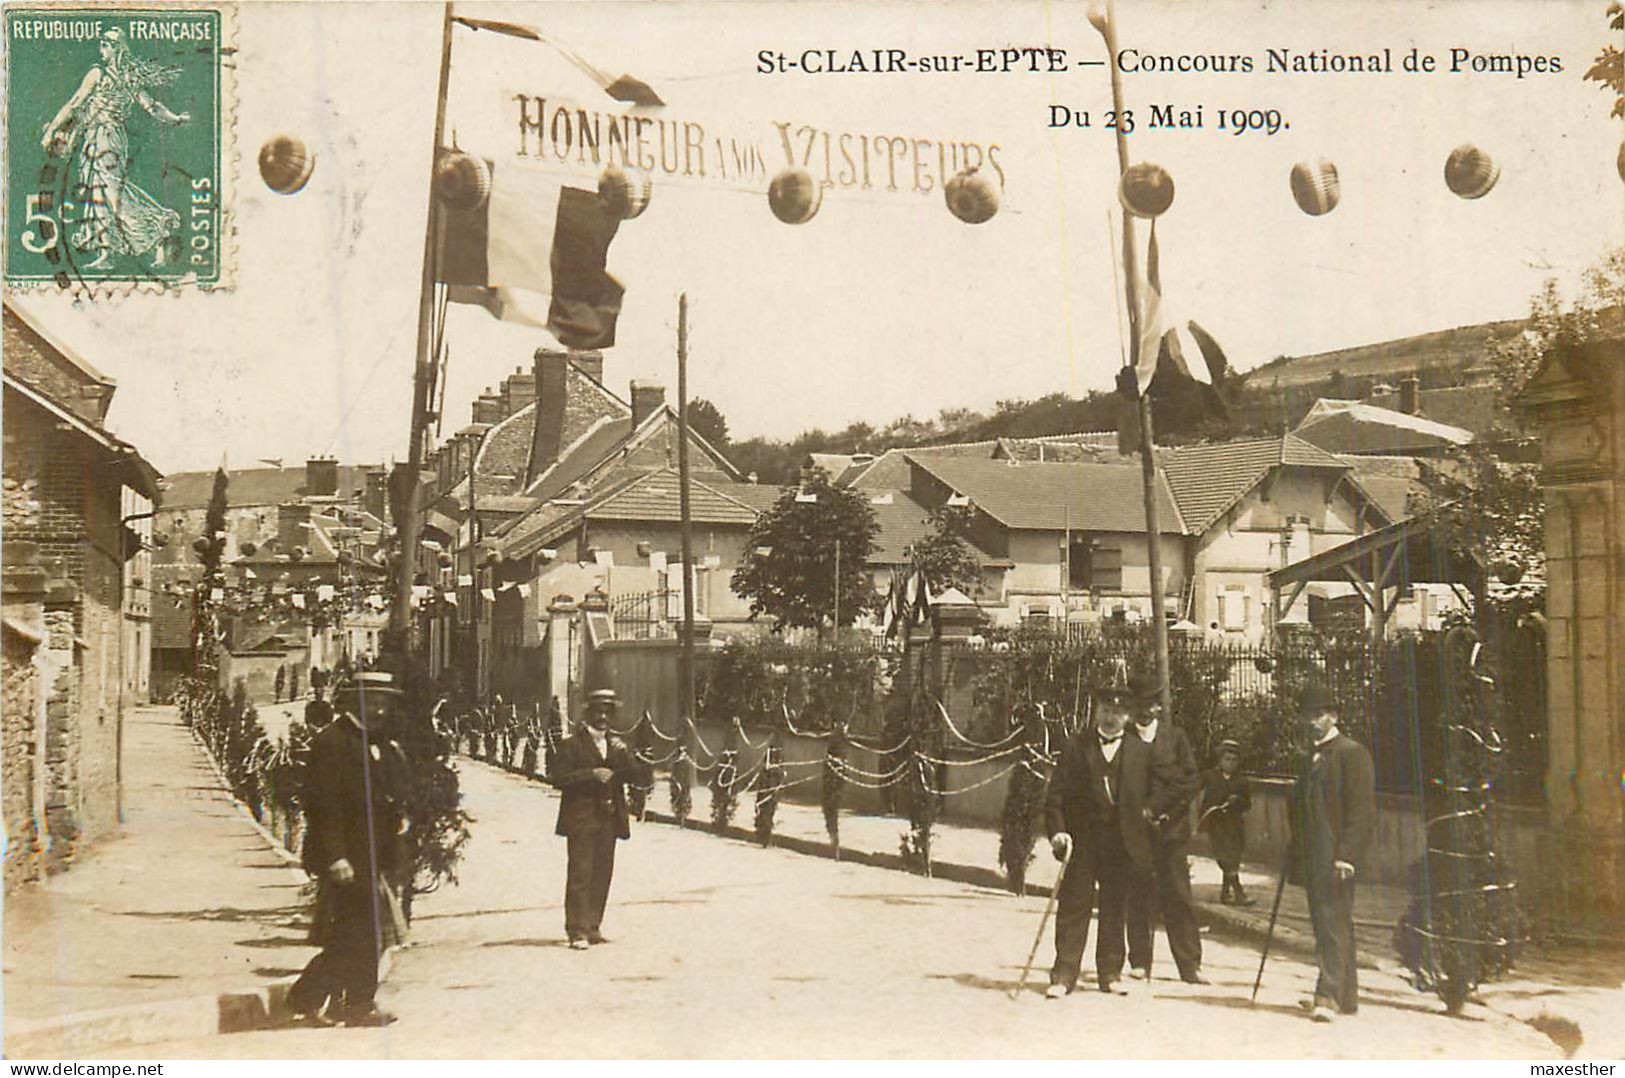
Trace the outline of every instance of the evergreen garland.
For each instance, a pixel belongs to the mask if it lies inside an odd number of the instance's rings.
[[[1027,870],[1032,858],[1035,836],[1034,823],[1040,809],[1048,782],[1031,762],[1042,749],[1044,742],[1042,720],[1030,720],[1022,723],[1024,735],[1022,754],[1017,756],[1017,764],[1010,774],[1002,815],[999,849],[999,864],[1004,868],[1011,892],[1024,896]],[[1036,716],[1036,708],[1029,706],[1027,710]]]
[[[686,750],[680,750],[678,757],[674,760],[669,773],[668,784],[671,812],[680,827],[684,827],[692,809],[692,786],[694,774],[694,765]]]
[[[782,751],[779,740],[779,736],[776,732],[770,739],[756,780],[755,815],[755,834],[763,846],[771,845],[777,809],[786,774],[782,765]]]
[[[1511,883],[1504,873],[1495,846],[1494,805],[1491,795],[1503,746],[1487,714],[1486,683],[1474,667],[1480,641],[1472,629],[1460,627],[1447,632],[1442,643],[1441,721],[1431,725],[1421,751],[1429,778],[1423,790],[1427,851],[1415,870],[1413,901],[1396,928],[1395,944],[1418,989],[1436,992],[1451,1014],[1459,1013],[1480,984],[1510,969],[1522,930]]]
[[[714,830],[721,835],[729,825],[737,809],[738,799],[737,783],[738,773],[737,763],[739,742],[737,724],[733,724],[726,733],[723,748],[715,762],[709,784],[711,796],[711,817]]]
[[[846,727],[841,726],[829,739],[824,761],[821,794],[821,805],[827,833],[834,847],[837,861],[840,855],[840,828],[839,815],[846,781],[839,767],[846,761],[849,751]]]
[[[942,778],[939,767],[927,757],[943,759],[944,733],[935,710],[925,692],[926,669],[931,651],[920,651],[910,682],[906,717],[912,746],[900,785],[910,826],[900,843],[900,851],[905,861],[929,877],[932,873],[932,842],[934,825],[940,813]],[[933,642],[927,648],[940,648],[940,644]]]
[[[649,759],[653,759],[654,741],[654,728],[652,718],[647,710],[633,731],[632,745],[633,755],[633,774],[628,790],[629,810],[641,821],[645,816],[649,797],[654,787],[654,771]]]
[[[562,708],[559,699],[555,696],[550,706],[545,731],[545,748],[543,762],[544,774],[550,776],[555,772],[557,753],[564,736],[564,720]]]

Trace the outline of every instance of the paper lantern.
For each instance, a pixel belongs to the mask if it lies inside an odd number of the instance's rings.
[[[975,168],[959,171],[944,186],[946,203],[954,216],[969,224],[981,224],[992,218],[999,209],[1001,197],[1000,185],[995,179]]]
[[[1464,144],[1454,149],[1447,158],[1444,170],[1446,184],[1453,193],[1464,199],[1480,199],[1493,188],[1499,177],[1500,168],[1491,156],[1472,144]]]
[[[770,183],[768,194],[770,208],[777,218],[786,224],[803,224],[811,220],[820,208],[823,190],[818,181],[805,169],[788,168],[778,173]]]
[[[1129,167],[1121,177],[1118,194],[1120,202],[1129,213],[1142,218],[1155,218],[1167,211],[1174,200],[1174,183],[1168,172],[1160,166],[1149,162],[1142,162]]]
[[[435,195],[446,208],[461,211],[473,211],[482,206],[489,196],[491,183],[491,168],[483,159],[458,151],[448,151],[441,154],[436,164],[433,188]]]
[[[339,565],[349,565],[353,560],[353,555],[351,551],[347,550],[342,550],[337,553],[336,558]]]
[[[1503,585],[1514,586],[1521,582],[1525,573],[1522,566],[1511,559],[1503,558],[1496,562],[1493,569],[1496,577]]]
[[[162,549],[168,546],[170,541],[170,535],[163,533],[156,533],[151,540],[151,545],[156,548]]]
[[[646,172],[609,165],[602,173],[598,182],[598,193],[611,215],[623,220],[633,220],[646,210],[652,197],[652,180]]]
[[[315,162],[315,154],[309,150],[303,141],[291,135],[275,135],[262,146],[258,159],[259,169],[263,180],[272,191],[286,195],[297,193],[305,187],[312,174]]]
[[[306,549],[302,546],[294,546],[289,552],[289,557],[291,561],[296,562],[302,561],[306,554]]]
[[[256,554],[258,549],[255,543],[251,542],[244,542],[240,547],[240,551],[243,556],[252,557]]]
[[[1273,657],[1267,654],[1261,654],[1256,657],[1254,661],[1256,669],[1261,673],[1267,674],[1273,671],[1275,665]]]
[[[200,537],[193,541],[192,546],[193,551],[201,555],[205,554],[209,548],[209,542],[206,538]]]
[[[453,563],[453,558],[449,553],[442,551],[437,556],[437,564],[442,568],[450,568]]]
[[[1290,174],[1290,184],[1293,197],[1300,209],[1308,215],[1319,216],[1330,213],[1340,202],[1340,184],[1336,166],[1328,160],[1321,158],[1294,164]]]

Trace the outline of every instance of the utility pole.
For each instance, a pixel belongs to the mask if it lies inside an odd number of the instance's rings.
[[[834,642],[838,648],[839,642],[840,620],[841,553],[841,540],[838,535],[835,541],[834,586],[833,600],[834,604]]]
[[[433,178],[444,133],[452,39],[451,2],[444,3],[442,45],[433,140],[430,158],[430,182],[426,218],[414,375],[414,390],[407,459],[400,490],[396,492],[398,511],[395,523],[399,554],[389,625],[389,637],[401,653],[396,660],[404,665],[415,649],[412,605],[419,537],[418,491],[428,419],[430,386],[434,378],[434,329],[437,240],[440,223],[439,207],[433,193]]]
[[[1167,627],[1163,607],[1163,577],[1156,489],[1155,454],[1151,404],[1148,393],[1142,391],[1138,398],[1141,464],[1153,633],[1163,715],[1172,718]],[[1140,347],[1140,313],[1137,294],[1137,268],[1135,234],[1132,216],[1125,211],[1122,224],[1126,295],[1129,320],[1129,368],[1138,366]],[[1106,13],[1103,21],[1090,20],[1105,40],[1114,111],[1119,116],[1123,115],[1123,97],[1121,73],[1117,63],[1116,0],[1106,0]],[[1129,169],[1127,138],[1122,125],[1118,125],[1115,139],[1121,175]]]
[[[681,646],[681,661],[684,698],[683,705],[685,718],[694,719],[696,688],[694,652],[694,637],[693,550],[690,487],[687,370],[687,292],[679,296],[677,339],[678,403],[679,442],[678,451],[680,531],[681,540],[683,616]]]

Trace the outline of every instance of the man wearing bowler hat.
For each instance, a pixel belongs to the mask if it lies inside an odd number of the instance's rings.
[[[600,929],[613,873],[616,842],[630,837],[625,783],[634,775],[634,761],[628,747],[608,731],[619,702],[612,689],[597,689],[588,694],[581,729],[560,743],[551,773],[551,782],[562,791],[555,833],[567,839],[567,872],[565,902],[565,926],[570,948],[579,949],[607,942]]]
[[[1313,744],[1310,761],[1296,787],[1292,818],[1292,862],[1298,881],[1305,887],[1315,939],[1319,975],[1313,998],[1303,1002],[1316,1022],[1331,1022],[1336,1014],[1354,1015],[1358,1003],[1353,909],[1356,880],[1369,864],[1367,858],[1376,816],[1373,761],[1367,749],[1338,730],[1338,702],[1325,684],[1314,680],[1305,686],[1299,701],[1299,716]]]
[[[1097,985],[1102,992],[1118,992],[1125,956],[1125,914],[1130,895],[1143,896],[1148,891],[1152,860],[1150,829],[1145,815],[1150,781],[1151,748],[1136,736],[1126,734],[1133,701],[1126,687],[1109,687],[1095,691],[1094,702],[1095,723],[1066,741],[1046,795],[1045,816],[1053,852],[1058,861],[1070,857],[1058,897],[1055,932],[1056,954],[1046,998],[1062,998],[1073,990],[1079,975],[1097,889],[1100,927],[1096,947]]]
[[[410,780],[406,756],[390,735],[390,727],[402,710],[403,696],[386,673],[364,673],[334,693],[334,718],[312,740],[304,798],[307,821],[303,861],[319,882],[310,940],[322,948],[290,989],[288,1003],[295,1016],[317,1025],[380,1026],[395,1020],[374,1005],[382,952],[403,940],[406,926],[391,882],[407,863],[405,838]]]
[[[1160,912],[1180,979],[1189,984],[1208,984],[1201,973],[1202,953],[1200,933],[1189,878],[1190,807],[1199,790],[1199,770],[1188,736],[1162,713],[1160,680],[1152,674],[1136,674],[1128,680],[1135,710],[1135,732],[1151,751],[1149,796],[1146,811],[1152,838],[1154,894],[1130,897],[1128,916],[1128,957],[1137,977],[1149,981],[1156,916]]]

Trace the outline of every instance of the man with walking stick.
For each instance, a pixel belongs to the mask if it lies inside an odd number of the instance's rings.
[[[1045,799],[1045,818],[1056,860],[1070,861],[1059,890],[1055,932],[1056,956],[1045,998],[1058,999],[1073,991],[1079,975],[1097,889],[1099,893],[1100,931],[1096,946],[1097,985],[1101,991],[1122,994],[1118,986],[1124,964],[1126,903],[1130,894],[1148,894],[1152,859],[1150,828],[1146,815],[1152,749],[1137,737],[1124,736],[1131,712],[1131,696],[1125,688],[1111,687],[1095,692],[1095,725],[1074,735],[1064,746]]]
[[[1356,877],[1366,864],[1376,815],[1373,764],[1368,749],[1338,731],[1338,702],[1326,686],[1318,681],[1307,684],[1300,699],[1299,714],[1313,744],[1312,755],[1294,793],[1290,865],[1298,882],[1305,886],[1315,939],[1319,975],[1313,998],[1302,1003],[1316,1022],[1331,1022],[1336,1014],[1356,1014],[1358,999],[1353,911]]]

